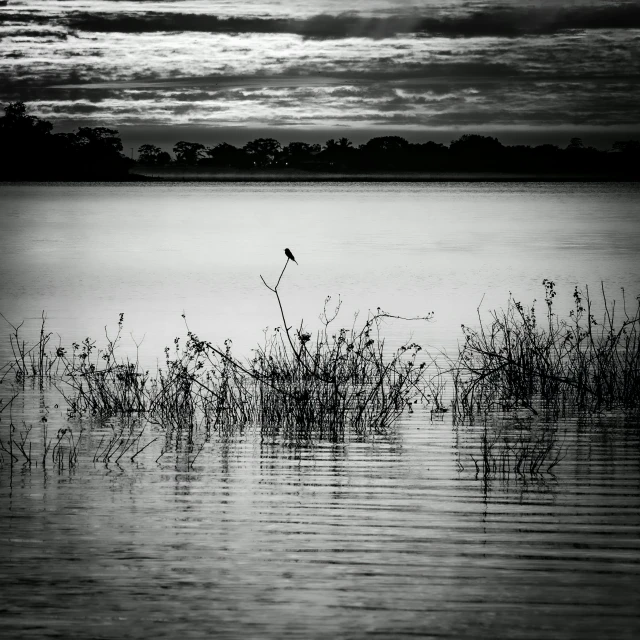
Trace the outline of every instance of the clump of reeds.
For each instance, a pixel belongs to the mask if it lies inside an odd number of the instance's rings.
[[[105,417],[128,414],[144,414],[147,419],[159,425],[175,440],[192,443],[196,432],[227,432],[257,425],[265,435],[298,441],[315,438],[341,440],[350,434],[358,437],[386,432],[404,410],[411,411],[414,403],[428,401],[425,392],[425,363],[416,362],[422,347],[410,341],[389,354],[380,332],[383,320],[394,317],[379,309],[359,324],[356,316],[350,328],[334,328],[341,304],[328,313],[328,298],[321,318],[322,328],[313,336],[301,326],[295,331],[288,325],[278,288],[288,264],[289,258],[274,288],[264,283],[276,296],[283,324],[274,330],[248,361],[233,357],[231,341],[220,347],[200,338],[187,328],[186,340],[175,339],[173,347],[165,349],[164,366],[153,376],[141,369],[138,361],[118,360],[116,353],[122,331],[123,317],[121,313],[116,337],[107,337],[107,348],[98,349],[95,342],[87,338],[80,344],[74,344],[70,356],[63,354],[62,392],[72,415],[91,415]],[[112,458],[110,449],[100,459]]]
[[[49,379],[58,374],[65,352],[60,343],[52,351],[50,343],[53,333],[45,331],[46,316],[43,310],[41,317],[41,323],[38,340],[33,344],[27,343],[20,333],[24,321],[18,325],[13,325],[1,312],[0,315],[11,328],[10,343],[13,359],[7,366],[2,378],[6,377],[9,372],[13,372],[17,382],[23,383],[29,378],[37,379],[41,384],[45,379]]]
[[[453,428],[456,439],[455,448],[458,473],[471,473],[481,484],[486,496],[495,480],[502,486],[508,485],[513,480],[521,488],[534,486],[547,489],[555,479],[554,469],[568,453],[565,441],[566,433],[557,421],[542,419],[521,410],[509,412],[485,412],[471,420],[453,414]]]
[[[7,464],[12,467],[21,463],[22,468],[35,466],[46,470],[51,465],[57,472],[78,467],[81,451],[85,460],[93,458],[93,463],[118,464],[123,458],[133,462],[149,447],[160,438],[156,436],[143,442],[147,421],[126,415],[111,421],[103,422],[104,432],[91,455],[90,449],[91,445],[86,443],[84,426],[80,426],[79,431],[70,425],[58,429],[54,435],[50,435],[47,416],[42,416],[38,430],[31,424],[22,423],[22,428],[18,428],[11,422],[0,440],[0,466]],[[167,451],[163,448],[160,458]]]
[[[43,469],[47,468],[48,458],[58,471],[75,467],[78,463],[80,448],[84,433],[82,428],[77,438],[70,426],[58,429],[56,435],[50,437],[48,433],[48,420],[44,415],[41,419],[41,428],[42,444],[38,445],[32,436],[34,426],[23,422],[22,429],[18,429],[12,422],[9,424],[7,441],[0,440],[0,465],[5,463],[2,452],[8,454],[10,467],[22,460],[22,465],[28,467],[41,465]]]
[[[253,396],[261,399],[256,413],[263,430],[284,434],[286,438],[317,436],[334,440],[342,439],[347,432],[361,436],[385,432],[405,410],[412,410],[412,405],[427,398],[424,392],[425,364],[415,362],[422,347],[412,342],[407,342],[391,354],[385,353],[385,342],[380,332],[382,320],[394,317],[378,308],[375,313],[370,313],[360,327],[356,316],[351,328],[332,329],[340,308],[340,301],[330,314],[327,308],[330,298],[325,301],[325,308],[321,316],[322,328],[314,337],[301,326],[294,332],[289,329],[278,290],[279,280],[275,287],[271,287],[263,283],[276,295],[284,327],[257,350],[251,364],[258,392]]]
[[[111,462],[116,464],[128,454],[132,462],[146,449],[158,439],[157,437],[141,446],[141,441],[147,423],[136,418],[130,420],[126,418],[116,423],[110,423],[108,432],[102,435],[94,453],[93,461],[107,464]]]
[[[163,427],[168,433],[180,438],[184,435],[191,443],[194,433],[202,428],[207,433],[213,431],[225,431],[249,423],[252,417],[249,411],[250,371],[231,355],[231,341],[227,340],[223,349],[215,347],[211,342],[199,339],[187,326],[187,337],[185,341],[175,338],[173,350],[165,348],[165,367],[160,369],[150,385],[151,395],[149,419]]]
[[[285,328],[276,328],[254,352],[254,356],[246,363],[233,358],[230,340],[220,349],[189,331],[183,347],[176,338],[173,352],[166,351],[165,367],[151,385],[154,393],[149,418],[177,434],[187,434],[189,439],[200,426],[207,431],[225,432],[251,425],[258,426],[264,435],[280,436],[289,441],[320,439],[341,440],[349,434],[360,436],[385,432],[404,410],[411,410],[411,405],[424,399],[424,364],[415,362],[421,348],[416,343],[408,343],[387,356],[383,340],[379,334],[382,319],[389,315],[380,311],[369,315],[360,327],[331,331],[331,324],[337,317],[337,311],[330,317],[323,313],[323,328],[313,337],[301,327],[294,332]]]
[[[563,410],[569,407],[589,411],[619,409],[637,411],[640,407],[640,297],[632,311],[628,309],[623,289],[621,309],[617,310],[615,302],[609,302],[602,285],[602,303],[604,308],[601,319],[596,319],[588,288],[583,293],[576,287],[573,294],[574,306],[567,319],[560,319],[554,311],[555,283],[544,279],[546,318],[541,324],[536,315],[535,302],[529,309],[510,297],[506,309],[490,312],[490,322],[485,322],[479,315],[479,329],[463,326],[464,340],[452,368],[454,375],[454,407],[459,414],[468,415],[489,409],[506,410],[516,407],[525,407],[535,413],[542,407]]]
[[[63,374],[60,379],[63,384],[59,388],[69,407],[70,414],[86,414],[105,417],[121,414],[144,413],[149,409],[151,399],[148,388],[150,375],[148,371],[142,371],[138,361],[119,360],[116,351],[121,338],[124,314],[120,314],[116,336],[111,339],[105,329],[107,344],[105,349],[98,349],[95,342],[88,338],[79,343],[73,343],[71,355],[62,354],[61,360],[64,366]]]
[[[284,330],[276,331],[255,353],[251,362],[253,381],[252,406],[256,419],[266,433],[282,434],[288,439],[317,437],[340,441],[348,432],[361,436],[385,432],[401,414],[416,402],[424,400],[424,363],[415,362],[421,347],[415,343],[406,343],[392,353],[385,353],[385,342],[380,334],[381,322],[387,315],[380,311],[369,314],[361,326],[331,330],[331,324],[337,315],[328,318],[326,312],[322,316],[323,328],[313,337],[301,327],[291,336]]]
[[[540,476],[551,472],[566,454],[557,423],[534,420],[532,416],[522,417],[515,414],[494,414],[484,413],[482,419],[482,424],[457,425],[458,431],[463,430],[463,440],[457,448],[460,456],[458,463],[459,468],[463,469],[462,457],[467,456],[471,461],[476,477],[505,479],[512,475],[520,478]]]
[[[348,432],[361,436],[385,432],[403,412],[419,401],[426,401],[425,386],[425,363],[415,361],[421,348],[417,343],[407,342],[390,355],[385,352],[385,342],[380,332],[383,319],[394,317],[378,308],[375,313],[370,313],[360,327],[356,316],[351,328],[332,329],[340,309],[340,301],[330,313],[327,298],[321,320],[323,327],[314,337],[301,326],[294,332],[289,328],[278,289],[288,261],[274,287],[269,286],[263,278],[263,283],[276,296],[283,324],[255,353],[250,365],[254,391],[251,395],[255,419],[265,432],[285,435],[286,440],[317,437],[340,441]],[[429,316],[415,319],[429,320]]]

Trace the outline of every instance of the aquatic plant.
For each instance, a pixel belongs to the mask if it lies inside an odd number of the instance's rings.
[[[142,367],[138,358],[121,358],[119,354],[124,318],[121,313],[113,338],[105,328],[106,346],[101,348],[89,337],[67,349],[49,349],[44,314],[38,343],[30,347],[20,336],[18,325],[11,335],[13,359],[7,372],[12,370],[19,383],[30,377],[51,380],[66,401],[68,417],[95,417],[104,425],[112,416],[160,426],[166,438],[163,450],[183,448],[198,457],[204,439],[257,427],[264,438],[296,443],[318,440],[341,441],[351,437],[363,438],[387,433],[403,412],[411,412],[416,404],[429,408],[432,421],[443,418],[452,406],[455,421],[473,424],[488,413],[516,415],[519,408],[534,416],[544,413],[545,420],[556,419],[571,409],[589,412],[608,410],[637,411],[640,407],[640,304],[630,312],[623,293],[621,309],[609,301],[602,286],[602,318],[597,320],[588,289],[573,291],[573,308],[567,319],[559,319],[554,309],[555,283],[545,279],[546,319],[538,320],[535,304],[527,308],[510,296],[505,310],[492,311],[487,322],[478,311],[478,328],[463,327],[464,339],[456,356],[447,361],[426,352],[411,340],[391,352],[385,345],[383,322],[397,317],[378,308],[361,319],[356,314],[349,327],[339,326],[340,299],[335,304],[327,297],[316,332],[288,322],[280,286],[290,260],[289,256],[275,285],[263,284],[275,295],[281,323],[266,335],[249,358],[237,358],[228,339],[220,347],[192,332],[184,316],[186,335],[165,349],[163,363],[154,373]],[[552,458],[547,432],[504,431],[484,442],[489,453],[500,443],[500,466],[536,474]],[[142,449],[142,433],[119,428],[104,436],[93,461],[108,462],[137,455]],[[15,435],[5,443],[3,452],[28,460],[33,458],[26,441]],[[59,446],[45,435],[44,456],[74,449],[78,440],[65,444],[74,432],[63,432],[64,441]],[[10,406],[15,396],[0,404],[0,412]],[[70,467],[76,457],[65,454]]]
[[[150,375],[148,371],[142,371],[138,360],[118,360],[117,348],[121,338],[124,319],[124,314],[120,314],[115,337],[110,338],[105,327],[107,346],[103,349],[97,348],[94,340],[87,338],[80,343],[73,343],[70,357],[63,352],[61,359],[64,365],[63,375],[59,379],[57,386],[68,404],[70,413],[97,415],[104,417],[117,414],[143,413],[147,411],[151,400],[148,387]]]
[[[382,319],[388,315],[380,312],[370,313],[362,325],[332,330],[331,325],[337,314],[337,307],[335,315],[328,317],[325,309],[322,329],[313,337],[301,327],[296,331],[295,340],[284,330],[276,331],[255,353],[251,363],[256,392],[252,395],[259,400],[255,408],[256,416],[265,432],[282,433],[288,438],[317,436],[333,440],[342,439],[348,431],[360,436],[384,432],[401,414],[415,403],[423,400],[424,363],[415,362],[422,348],[417,343],[406,343],[389,355],[385,354],[385,342],[380,333]]]
[[[17,454],[21,454],[23,461],[22,465],[27,467],[36,466],[40,463],[45,470],[50,451],[52,465],[60,471],[75,467],[78,463],[80,448],[84,433],[83,428],[76,439],[71,425],[57,430],[55,437],[48,437],[47,419],[44,415],[41,419],[41,427],[42,445],[38,446],[32,436],[34,424],[27,425],[23,420],[22,429],[18,429],[11,421],[8,428],[8,437],[5,443],[0,437],[0,465],[4,464],[3,452],[8,454],[11,467],[21,459]]]
[[[50,462],[55,470],[62,471],[77,468],[81,452],[85,461],[91,460],[95,463],[118,464],[125,456],[131,463],[160,438],[146,436],[148,421],[130,416],[123,416],[110,420],[91,424],[91,433],[101,435],[96,445],[95,440],[87,442],[85,437],[86,425],[74,426],[68,423],[56,431],[55,435],[49,435],[48,420],[45,414],[40,420],[38,428],[23,421],[22,428],[16,427],[13,422],[9,423],[5,438],[0,438],[0,467],[8,462],[11,467],[20,463],[24,467],[39,467],[46,471]],[[166,442],[159,458],[165,453],[167,448]],[[6,461],[3,453],[8,456]]]
[[[316,438],[338,441],[352,435],[358,437],[385,433],[405,410],[412,411],[413,404],[430,402],[426,393],[426,363],[417,361],[422,348],[410,340],[389,354],[381,332],[383,320],[397,317],[378,309],[361,321],[355,316],[349,328],[337,327],[340,301],[329,310],[331,299],[327,298],[321,318],[321,328],[313,335],[302,324],[294,331],[286,317],[279,287],[291,257],[287,260],[275,286],[264,285],[275,294],[283,324],[273,330],[246,361],[236,358],[229,340],[221,347],[199,337],[186,326],[186,339],[175,338],[172,348],[165,348],[164,364],[154,375],[142,368],[138,360],[120,359],[118,353],[124,319],[121,313],[114,338],[105,329],[106,347],[98,349],[96,341],[89,338],[73,344],[68,353],[59,348],[53,360],[47,360],[45,348],[48,342],[42,338],[36,347],[27,347],[24,341],[14,352],[13,369],[21,380],[37,371],[52,372],[51,362],[56,361],[62,370],[52,381],[67,402],[69,416],[95,416],[104,420],[112,416],[139,415],[163,428],[168,438],[192,444],[196,433],[226,433],[253,426],[269,437],[281,437],[286,441],[306,441]],[[106,462],[127,452],[132,439],[114,435],[95,458]],[[40,369],[26,367],[24,354],[35,350],[46,355],[37,360],[44,363]],[[428,316],[403,320],[429,320]]]
[[[253,352],[253,357],[246,363],[233,358],[231,341],[226,341],[223,350],[200,338],[187,328],[187,339],[182,347],[176,338],[173,352],[166,350],[165,366],[151,386],[154,390],[149,418],[177,434],[186,432],[189,438],[200,428],[222,432],[251,425],[259,426],[263,435],[280,436],[289,441],[309,440],[313,438],[341,440],[349,434],[361,436],[385,432],[403,411],[426,398],[424,392],[425,364],[416,362],[421,346],[408,342],[387,356],[384,340],[380,334],[382,320],[391,316],[381,310],[369,314],[359,327],[355,317],[351,328],[331,328],[338,316],[340,303],[328,311],[329,297],[321,317],[322,327],[314,337],[301,325],[295,332],[288,326],[277,287],[271,289],[277,296],[284,326],[275,328]]]
[[[541,408],[565,409],[569,406],[583,410],[619,409],[637,411],[640,407],[640,297],[634,311],[628,311],[623,289],[621,319],[616,318],[616,304],[609,302],[602,285],[602,320],[596,320],[588,287],[582,292],[576,287],[573,294],[574,308],[570,311],[568,319],[559,319],[554,310],[555,283],[545,279],[546,322],[540,323],[536,314],[535,303],[528,308],[510,297],[506,309],[491,312],[489,322],[483,321],[478,308],[479,328],[462,327],[464,336],[457,358],[451,364],[454,381],[454,408],[460,415],[469,415],[489,409],[502,410],[524,406],[535,414]]]
[[[93,456],[93,461],[107,464],[111,462],[118,463],[126,454],[131,453],[130,460],[134,461],[140,454],[159,438],[154,438],[141,447],[141,441],[147,423],[136,418],[130,419],[124,418],[114,423],[109,423],[107,433],[102,435]]]
[[[43,310],[41,317],[41,323],[38,340],[33,344],[28,344],[20,334],[20,329],[24,326],[24,321],[17,325],[12,324],[1,312],[0,315],[11,328],[12,332],[9,337],[13,361],[6,364],[0,372],[4,371],[0,381],[4,379],[9,372],[14,372],[16,381],[24,383],[27,378],[36,378],[42,383],[44,379],[57,375],[65,352],[60,343],[55,350],[51,350],[50,341],[53,334],[45,330],[46,320],[46,315]]]
[[[455,428],[460,442],[456,448],[458,452],[458,468],[462,470],[472,464],[476,478],[488,479],[495,478],[505,479],[512,475],[518,478],[531,478],[551,473],[554,468],[565,457],[564,437],[559,431],[558,423],[539,420],[532,415],[522,416],[515,413],[498,414],[484,413],[480,424],[476,423],[456,422]],[[467,466],[462,462],[467,457]]]

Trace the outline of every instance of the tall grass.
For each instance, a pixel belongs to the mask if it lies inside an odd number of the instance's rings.
[[[13,360],[0,370],[2,374],[1,382],[10,371],[14,373],[16,381],[24,383],[27,378],[37,379],[42,385],[43,380],[59,374],[61,364],[65,351],[59,343],[56,349],[52,350],[50,344],[53,333],[45,331],[46,314],[42,311],[39,338],[35,344],[28,344],[19,331],[24,326],[24,321],[18,325],[14,325],[0,312],[0,316],[11,328],[11,333],[9,337]]]
[[[539,420],[530,415],[522,417],[515,414],[492,414],[484,413],[479,423],[455,423],[455,429],[459,441],[456,448],[458,459],[458,467],[461,471],[468,467],[475,471],[475,477],[486,480],[496,478],[506,479],[511,476],[522,479],[539,477],[552,473],[557,464],[565,457],[564,434],[560,433],[557,423]]]
[[[221,350],[188,330],[185,345],[176,340],[173,351],[166,350],[165,366],[151,385],[149,418],[172,431],[190,434],[199,429],[224,432],[249,425],[258,426],[264,435],[282,437],[286,440],[306,440],[317,438],[338,441],[349,435],[364,436],[385,432],[406,409],[423,398],[425,365],[415,362],[421,347],[410,342],[387,355],[384,339],[379,335],[382,320],[387,314],[370,314],[361,325],[332,331],[331,324],[335,318],[325,318],[323,328],[313,337],[301,327],[290,337],[283,328],[277,328],[254,350],[252,358],[244,362],[234,358],[230,341]]]
[[[70,355],[62,353],[63,373],[58,386],[68,405],[71,414],[107,416],[119,414],[145,413],[149,408],[150,399],[148,387],[150,375],[148,371],[143,371],[138,360],[120,360],[117,351],[121,338],[124,319],[124,314],[120,314],[115,337],[111,338],[105,328],[106,345],[104,349],[97,348],[94,340],[87,338],[80,343],[73,343]]]
[[[0,467],[6,463],[3,453],[7,454],[10,467],[22,461],[22,467],[29,467],[40,464],[43,469],[47,468],[48,459],[58,471],[74,468],[78,463],[80,449],[84,434],[82,428],[76,438],[73,429],[69,426],[57,430],[56,436],[50,436],[47,427],[47,419],[44,415],[41,419],[40,433],[42,440],[42,444],[37,444],[32,435],[34,424],[27,425],[24,421],[20,430],[10,421],[6,442],[0,437]]]
[[[509,297],[506,309],[491,312],[489,322],[483,321],[478,310],[479,328],[463,327],[464,341],[451,368],[454,376],[454,407],[459,414],[468,415],[487,409],[506,410],[522,406],[536,413],[542,408],[560,410],[570,407],[588,411],[620,409],[637,411],[640,407],[640,298],[630,310],[623,291],[621,308],[609,301],[602,286],[602,315],[596,319],[588,286],[583,293],[576,287],[573,294],[573,308],[566,319],[560,319],[554,311],[555,283],[544,279],[546,316],[543,322],[539,322],[534,305],[527,307]]]
[[[263,282],[276,297],[283,325],[268,334],[249,359],[235,358],[230,340],[220,347],[194,334],[186,324],[186,339],[176,338],[172,347],[165,348],[164,363],[153,375],[141,367],[139,360],[120,359],[117,353],[124,321],[121,314],[115,336],[106,335],[106,348],[100,348],[89,338],[74,344],[70,352],[61,354],[62,374],[54,381],[67,401],[70,415],[110,416],[139,414],[162,427],[171,438],[192,443],[196,433],[226,433],[250,426],[258,427],[263,435],[293,441],[320,439],[339,441],[351,436],[362,437],[385,433],[404,411],[411,411],[414,404],[425,401],[426,364],[417,362],[421,347],[410,340],[390,353],[380,332],[385,319],[395,317],[379,309],[360,322],[357,315],[349,328],[337,326],[340,302],[330,311],[328,297],[321,319],[321,328],[313,335],[301,325],[295,331],[288,323],[278,288],[289,262],[288,258],[274,288]]]
[[[248,358],[237,358],[229,340],[220,347],[190,331],[185,317],[186,335],[165,349],[162,365],[154,372],[144,369],[138,358],[122,358],[119,354],[124,318],[121,313],[114,337],[107,332],[105,348],[88,338],[68,349],[47,350],[49,337],[43,321],[38,344],[30,348],[20,337],[19,328],[12,325],[13,362],[9,364],[18,381],[50,378],[64,396],[70,416],[94,416],[104,420],[117,415],[159,425],[169,440],[192,448],[198,434],[231,434],[249,427],[258,428],[263,436],[293,442],[362,438],[387,433],[403,412],[412,412],[416,403],[431,408],[431,418],[441,418],[453,404],[455,420],[473,422],[474,417],[490,411],[505,412],[524,407],[531,415],[551,409],[556,417],[570,407],[592,412],[606,409],[636,411],[640,408],[640,302],[629,310],[624,294],[619,307],[602,293],[601,314],[596,318],[589,290],[573,292],[573,308],[566,319],[560,319],[554,310],[555,283],[544,280],[546,315],[539,321],[535,306],[526,307],[510,297],[505,309],[490,312],[488,322],[479,315],[477,328],[463,326],[463,339],[456,357],[449,360],[448,369],[412,340],[388,350],[383,333],[385,320],[395,317],[379,309],[362,318],[356,316],[347,328],[339,324],[340,300],[334,307],[328,298],[315,332],[288,323],[279,287],[288,264],[288,259],[275,286],[265,285],[274,295],[280,314],[281,325],[266,335]],[[140,447],[140,438],[121,434],[97,456],[107,463]],[[9,455],[29,456],[25,443],[17,437]],[[522,439],[504,451],[533,451]],[[543,465],[534,454],[533,471]],[[535,451],[546,451],[544,442],[535,445]]]

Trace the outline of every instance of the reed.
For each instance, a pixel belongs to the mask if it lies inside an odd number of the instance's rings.
[[[424,400],[425,365],[416,361],[422,347],[415,343],[406,343],[392,353],[385,352],[385,342],[380,333],[382,319],[389,316],[379,311],[369,315],[359,327],[355,322],[350,329],[342,328],[332,331],[331,324],[335,318],[323,314],[323,327],[313,338],[301,326],[296,332],[293,347],[282,330],[271,335],[260,348],[255,350],[251,363],[253,377],[252,410],[264,433],[284,435],[286,439],[319,437],[323,439],[342,440],[347,432],[362,437],[385,432],[405,410],[411,411],[414,403]]]
[[[50,459],[54,467],[59,471],[76,467],[78,463],[81,444],[83,439],[84,432],[82,428],[77,438],[70,426],[58,430],[55,437],[48,437],[47,420],[43,415],[42,421],[42,445],[39,450],[36,442],[34,447],[33,425],[28,425],[23,420],[22,427],[19,431],[11,421],[9,425],[7,442],[0,439],[0,451],[8,454],[11,467],[23,458],[22,467],[38,466],[39,460],[43,469],[47,469],[47,460]],[[0,452],[0,464],[4,464],[4,459]]]
[[[102,436],[93,455],[93,462],[100,462],[107,464],[112,462],[116,464],[128,454],[132,462],[146,449],[158,439],[157,437],[141,446],[141,442],[146,428],[146,422],[138,419],[125,417],[113,423],[109,423],[107,433]]]
[[[544,279],[546,315],[540,322],[534,304],[528,308],[510,297],[505,309],[491,312],[486,322],[478,312],[478,328],[463,327],[464,341],[446,366],[411,340],[391,352],[385,345],[383,323],[394,316],[379,309],[362,318],[355,316],[348,327],[340,326],[340,303],[327,298],[317,330],[313,333],[301,323],[295,329],[288,321],[279,287],[288,265],[288,258],[275,286],[262,282],[274,294],[280,314],[281,325],[268,333],[248,358],[236,358],[230,340],[219,347],[191,331],[184,316],[186,335],[165,349],[163,363],[154,374],[142,367],[138,358],[121,358],[119,354],[124,318],[121,313],[113,338],[105,328],[106,346],[100,349],[89,337],[66,351],[59,346],[52,351],[43,313],[39,340],[32,347],[20,338],[20,326],[11,325],[12,369],[20,382],[30,376],[52,380],[67,402],[69,416],[94,416],[103,422],[113,417],[158,425],[167,437],[163,452],[173,446],[193,451],[197,435],[230,434],[257,427],[263,436],[288,442],[341,441],[351,437],[365,438],[387,433],[400,416],[418,404],[430,408],[431,419],[441,419],[450,407],[448,385],[452,384],[454,420],[473,423],[474,417],[496,412],[501,415],[524,407],[531,415],[562,416],[570,407],[580,411],[621,410],[634,412],[640,408],[640,299],[630,311],[623,293],[621,306],[609,301],[602,286],[601,315],[596,319],[589,291],[573,290],[573,308],[566,319],[559,319],[554,309],[555,283]],[[536,473],[550,457],[546,439],[506,438],[504,429],[499,437],[502,464],[518,472],[525,467]],[[101,442],[93,461],[108,462],[139,455],[142,431],[136,435],[121,428]],[[70,429],[47,443],[46,428],[43,462],[52,455],[60,465],[60,451],[67,451],[64,464],[75,465],[78,440]],[[0,448],[11,457],[33,458],[24,440],[12,438]],[[491,451],[498,445],[487,435],[485,450]],[[402,320],[429,320],[430,316]],[[0,410],[10,406],[11,398]]]
[[[175,338],[173,347],[165,349],[164,364],[154,376],[142,369],[138,360],[119,359],[117,352],[122,333],[123,317],[121,313],[115,337],[110,337],[105,328],[106,347],[101,349],[89,338],[73,344],[70,354],[61,354],[62,373],[54,382],[66,400],[70,415],[107,417],[122,415],[142,415],[151,422],[161,426],[171,440],[192,444],[196,433],[228,433],[256,425],[264,435],[281,437],[286,441],[306,441],[316,438],[338,441],[350,436],[365,437],[386,432],[404,411],[410,411],[417,402],[427,403],[425,362],[417,362],[422,347],[410,340],[390,354],[381,333],[383,320],[397,317],[378,309],[360,322],[357,315],[348,329],[337,325],[341,302],[330,308],[330,298],[326,299],[320,328],[313,336],[301,323],[297,330],[292,329],[286,318],[279,287],[288,264],[288,258],[276,286],[265,285],[276,297],[282,322],[253,352],[252,358],[242,360],[233,356],[231,340],[219,347],[193,333],[186,322],[186,339]],[[101,452],[98,458],[109,461],[116,453],[110,448]]]
[[[259,427],[264,436],[281,436],[285,441],[309,440],[315,438],[337,441],[351,435],[361,437],[385,432],[405,410],[411,410],[412,404],[424,400],[423,383],[425,364],[415,362],[421,348],[416,343],[407,343],[391,354],[386,353],[380,331],[382,318],[389,316],[382,312],[370,314],[361,326],[332,330],[331,325],[338,316],[336,311],[330,318],[323,314],[323,327],[314,338],[301,326],[292,337],[285,329],[276,328],[253,353],[253,357],[247,363],[234,358],[230,341],[225,342],[224,349],[219,349],[188,330],[184,346],[176,339],[172,354],[166,351],[165,367],[153,383],[150,419],[176,434],[186,433],[190,439],[199,429],[224,433],[252,425]]]
[[[1,312],[0,315],[11,328],[10,344],[13,360],[5,366],[5,370],[0,381],[10,372],[14,373],[16,381],[23,383],[29,378],[38,379],[41,385],[45,379],[50,379],[58,374],[65,352],[60,343],[53,351],[50,344],[53,333],[45,331],[46,315],[43,310],[41,317],[41,321],[38,340],[33,344],[27,343],[20,333],[25,321],[17,325],[12,324]]]
[[[540,477],[552,473],[554,468],[565,456],[564,436],[560,432],[557,423],[537,420],[532,415],[526,416],[484,413],[481,424],[456,423],[456,427],[459,437],[462,431],[463,442],[458,447],[458,468],[464,471],[465,465],[462,459],[467,458],[467,465],[474,469],[476,478],[485,480],[494,478],[507,479],[511,476],[521,479]]]
[[[88,415],[105,417],[121,414],[144,413],[149,409],[150,397],[149,391],[150,373],[142,370],[137,357],[135,361],[118,359],[117,348],[121,339],[124,314],[120,314],[115,337],[110,337],[105,327],[105,333],[107,346],[103,349],[96,348],[96,342],[88,338],[79,343],[73,343],[71,355],[62,354],[63,374],[59,379],[58,389],[68,404],[70,414]]]
[[[564,411],[569,407],[585,411],[616,410],[637,411],[640,407],[640,298],[632,311],[628,309],[623,289],[621,310],[616,311],[616,303],[608,300],[603,286],[601,287],[603,312],[601,319],[596,319],[588,287],[582,292],[576,287],[573,294],[573,308],[566,319],[560,319],[554,311],[555,283],[544,279],[546,312],[545,322],[539,322],[534,304],[528,308],[510,297],[506,309],[491,312],[489,322],[483,321],[478,308],[479,328],[463,327],[464,339],[456,359],[450,364],[454,382],[454,409],[462,416],[488,410],[505,410],[523,406],[535,414],[542,410]]]
[[[81,430],[78,438],[76,438],[71,427],[58,429],[51,453],[51,457],[52,461],[59,471],[63,470],[66,464],[67,468],[74,468],[78,463],[78,459],[80,446],[83,436],[83,431]]]

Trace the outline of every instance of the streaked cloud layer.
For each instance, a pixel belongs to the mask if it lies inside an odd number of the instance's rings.
[[[34,112],[61,123],[96,123],[116,125],[174,125],[324,128],[390,128],[425,131],[441,128],[482,129],[571,127],[639,129],[640,106],[640,2],[627,2],[447,2],[338,1],[310,2],[209,2],[202,0],[102,0],[11,2],[0,10],[0,95],[3,102],[20,98],[31,103]]]

